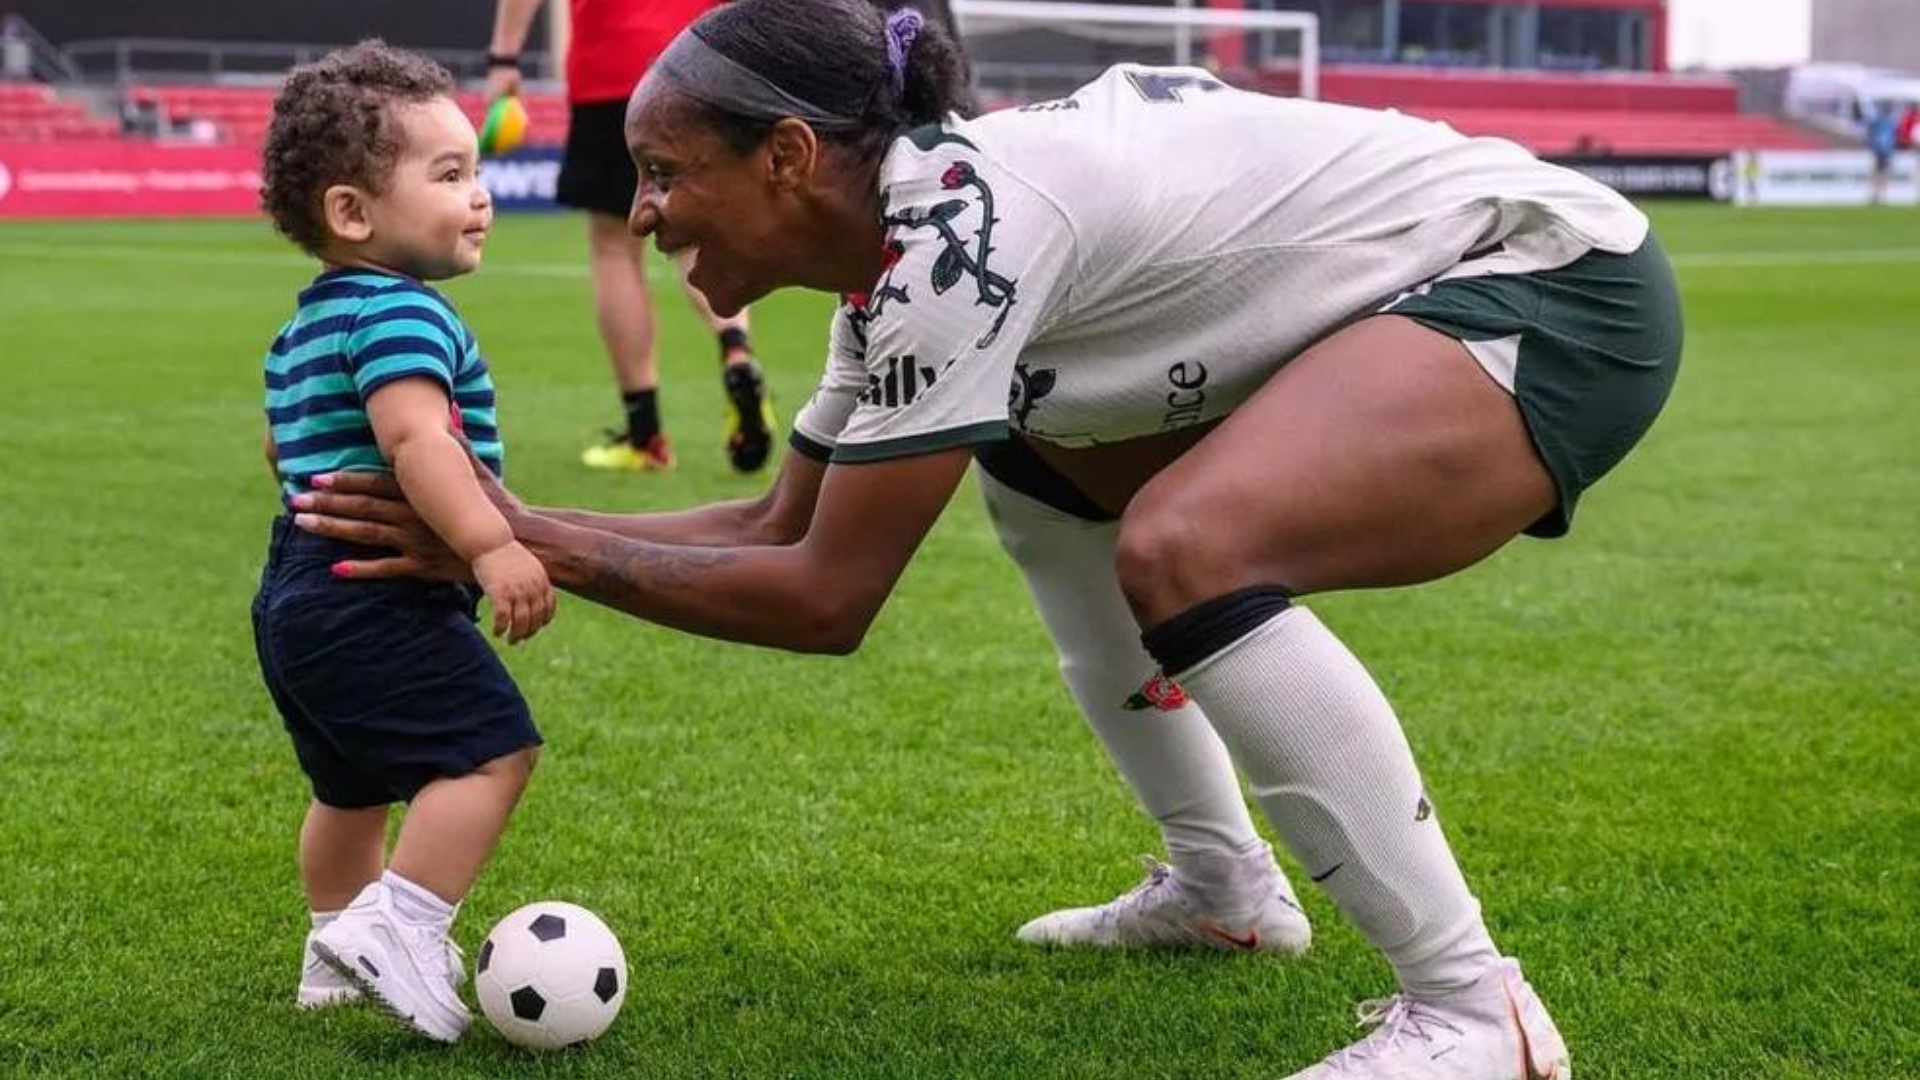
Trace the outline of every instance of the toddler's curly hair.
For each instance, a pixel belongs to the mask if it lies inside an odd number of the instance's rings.
[[[454,81],[447,70],[429,58],[370,39],[292,69],[275,99],[264,152],[261,204],[279,231],[308,252],[317,254],[329,240],[320,198],[330,184],[348,183],[376,192],[382,189],[402,148],[389,106],[398,103],[421,103],[453,93]]]

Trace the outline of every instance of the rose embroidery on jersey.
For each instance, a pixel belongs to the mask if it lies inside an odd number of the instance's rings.
[[[996,338],[1015,302],[1016,282],[992,270],[988,263],[992,249],[992,230],[996,223],[991,187],[968,162],[954,162],[940,176],[940,187],[949,191],[973,190],[976,194],[982,215],[970,241],[963,238],[953,224],[969,206],[967,198],[948,199],[922,211],[911,210],[883,214],[884,225],[910,230],[931,229],[944,246],[932,263],[929,282],[936,295],[943,295],[966,278],[972,278],[976,289],[975,303],[998,309],[990,328],[974,343],[976,348],[986,349]],[[891,287],[891,271],[876,295]]]

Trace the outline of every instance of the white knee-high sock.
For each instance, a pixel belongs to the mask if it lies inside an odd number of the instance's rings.
[[[1405,990],[1416,995],[1439,995],[1472,983],[1498,956],[1425,792],[1400,724],[1375,682],[1349,650],[1307,609],[1292,606],[1179,675],[1180,681],[1202,706],[1249,780],[1255,799],[1311,876],[1392,964]]]
[[[1158,823],[1176,872],[1185,856],[1227,853],[1244,855],[1262,847],[1227,750],[1205,717],[1169,680],[1148,688],[1159,669],[1140,644],[1130,611],[1112,573],[1118,524],[1085,521],[1046,507],[981,473],[979,478],[1002,545],[1018,564],[1054,642],[1062,675],[1088,722],[1147,813]]]

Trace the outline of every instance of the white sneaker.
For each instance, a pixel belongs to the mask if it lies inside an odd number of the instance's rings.
[[[1020,941],[1035,945],[1119,948],[1166,948],[1278,953],[1289,957],[1303,954],[1311,942],[1311,928],[1285,877],[1274,862],[1270,847],[1265,845],[1247,855],[1189,857],[1180,871],[1148,856],[1146,878],[1134,888],[1102,906],[1057,910],[1026,923],[1016,934]],[[1205,891],[1191,882],[1203,879],[1216,884]]]
[[[321,960],[313,950],[314,932],[309,932],[304,949],[304,958],[297,998],[298,1008],[305,1010],[319,1010],[357,1002],[361,997],[359,990],[349,981]]]
[[[297,999],[297,1006],[304,1010],[320,1010],[358,1002],[363,997],[357,987],[320,959],[313,949],[313,932],[309,932],[305,946],[302,972]],[[457,990],[467,979],[463,951],[448,937],[446,944],[449,951],[448,962],[452,984]]]
[[[1504,957],[1471,986],[1438,1000],[1423,1000],[1404,995],[1362,1003],[1359,1012],[1361,1024],[1378,1024],[1374,1033],[1288,1080],[1571,1080],[1572,1072],[1566,1044],[1514,960]]]
[[[312,949],[319,959],[394,1016],[431,1040],[450,1043],[458,1040],[470,1024],[471,1016],[455,989],[456,973],[464,969],[443,928],[411,923],[397,916],[386,887],[378,881],[369,884],[338,918],[311,936]]]

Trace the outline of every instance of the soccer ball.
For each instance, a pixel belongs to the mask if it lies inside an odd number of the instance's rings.
[[[621,1010],[627,987],[627,969],[621,944],[601,920],[584,908],[564,902],[545,901],[526,905],[504,917],[487,936],[475,959],[475,984],[482,1012],[507,1041],[530,1049],[553,1049],[587,1042],[604,1032]]]

